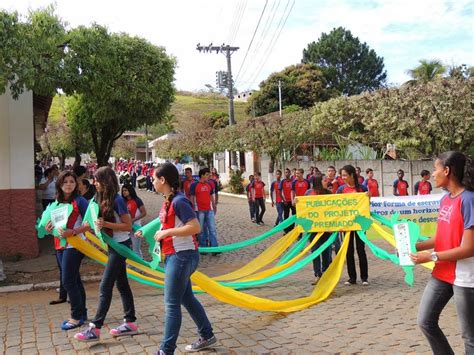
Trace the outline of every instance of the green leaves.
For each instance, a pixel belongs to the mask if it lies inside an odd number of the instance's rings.
[[[330,92],[326,88],[326,81],[321,70],[313,64],[299,64],[287,67],[283,71],[271,74],[267,79],[260,84],[260,90],[251,96],[247,109],[248,114],[253,113],[257,116],[261,116],[273,112],[278,111],[279,107],[278,90],[278,82],[281,81],[282,101],[282,106],[285,107],[292,105],[297,105],[303,108],[309,108],[316,102],[327,100],[331,97]]]
[[[365,91],[371,91],[384,85],[386,78],[386,72],[384,68],[383,58],[377,56],[374,50],[370,49],[366,43],[361,43],[358,38],[353,36],[351,32],[341,27],[332,30],[329,34],[323,33],[319,41],[308,44],[307,48],[303,50],[302,63],[312,63],[320,67],[328,84],[328,88],[333,89],[342,94],[349,95],[359,94]]]

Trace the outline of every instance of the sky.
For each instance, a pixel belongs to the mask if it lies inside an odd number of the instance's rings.
[[[474,1],[464,0],[447,1],[441,0],[219,0],[154,0],[115,1],[103,0],[55,0],[56,14],[71,27],[96,23],[106,26],[112,32],[123,32],[145,38],[152,43],[164,47],[167,53],[176,57],[178,64],[175,75],[175,85],[178,90],[195,91],[205,89],[206,83],[215,86],[216,71],[227,69],[226,58],[222,53],[201,53],[196,50],[196,45],[215,45],[228,44],[240,48],[232,54],[232,70],[236,88],[241,91],[258,88],[258,84],[272,73],[301,62],[303,49],[310,43],[319,39],[322,33],[329,33],[333,28],[341,26],[349,30],[383,58],[388,75],[388,83],[397,85],[409,80],[406,71],[417,66],[420,59],[437,59],[448,65],[474,65]],[[30,11],[52,4],[52,0],[1,0],[0,9],[26,14]]]

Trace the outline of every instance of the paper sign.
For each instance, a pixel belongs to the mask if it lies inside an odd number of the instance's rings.
[[[399,258],[400,264],[402,266],[413,266],[414,264],[409,255],[412,251],[411,250],[410,236],[409,227],[408,223],[400,223],[393,226]]]
[[[51,219],[51,221],[53,225],[56,229],[60,228],[64,229],[66,227],[69,215],[69,211],[67,205],[60,207],[51,211],[50,213]]]
[[[161,245],[160,241],[156,241],[153,251],[153,254],[155,254],[160,262],[162,261],[161,246]]]
[[[303,196],[297,197],[296,205],[297,217],[306,219],[312,221],[312,225],[309,232],[357,231],[362,229],[360,225],[354,222],[354,217],[359,216],[370,217],[369,198],[366,193],[351,193],[349,194],[334,194],[310,196]]]

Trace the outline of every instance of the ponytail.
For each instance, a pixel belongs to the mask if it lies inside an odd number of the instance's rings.
[[[155,172],[155,178],[159,178],[163,177],[170,186],[172,191],[168,197],[165,202],[166,206],[166,219],[167,217],[168,211],[174,198],[175,197],[180,185],[178,169],[171,163],[165,163],[159,168]]]
[[[473,163],[472,158],[460,152],[454,151],[450,151],[440,154],[437,159],[442,163],[444,167],[449,167],[449,177],[457,180],[460,184],[464,186],[466,190],[474,191],[474,167]]]

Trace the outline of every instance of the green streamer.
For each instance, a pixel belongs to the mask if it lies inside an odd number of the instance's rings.
[[[278,266],[284,264],[290,260],[300,252],[304,249],[311,235],[311,233],[304,233],[304,234],[298,242],[294,244],[294,246],[287,251],[282,258],[278,261],[276,265]]]
[[[307,257],[297,262],[291,266],[275,274],[262,279],[249,281],[224,282],[220,282],[221,285],[232,287],[252,287],[264,284],[275,281],[288,276],[292,274],[301,269],[311,262],[317,257],[326,249],[332,245],[336,238],[339,232],[335,232],[331,234],[331,235],[326,242],[325,242],[317,249]]]
[[[373,222],[369,219],[362,216],[358,216],[353,220],[357,223],[361,225],[364,230],[356,232],[361,239],[371,250],[374,255],[379,258],[383,260],[388,260],[397,265],[400,265],[399,257],[397,255],[389,253],[385,250],[377,246],[373,243],[366,237],[365,233],[370,227]],[[419,238],[420,228],[416,223],[409,221],[403,221],[403,223],[408,223],[410,236],[410,243],[411,251],[413,252],[417,251],[415,245]],[[408,285],[413,286],[414,284],[414,266],[401,266],[405,274],[404,280]],[[395,224],[391,221],[392,228]]]
[[[296,216],[294,215],[285,220],[270,230],[264,233],[259,236],[246,240],[222,246],[214,247],[200,247],[198,251],[202,253],[221,252],[226,252],[235,250],[243,248],[257,243],[277,233],[282,231],[286,228],[293,224],[296,220]]]

